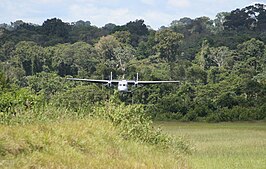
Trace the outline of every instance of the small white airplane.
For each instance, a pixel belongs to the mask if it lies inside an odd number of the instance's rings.
[[[137,75],[136,80],[113,80],[112,77],[112,71],[111,73],[110,80],[103,80],[89,79],[71,78],[67,78],[68,80],[81,81],[93,83],[100,83],[105,85],[109,87],[111,87],[114,83],[114,85],[118,85],[118,91],[121,92],[131,92],[128,89],[129,84],[130,85],[134,85],[136,88],[139,85],[155,84],[170,83],[180,83],[180,81],[138,81],[138,72]]]

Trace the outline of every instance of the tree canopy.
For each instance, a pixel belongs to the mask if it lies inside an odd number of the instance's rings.
[[[45,96],[45,102],[56,101],[71,97],[83,98],[82,91],[94,91],[93,95],[87,93],[86,104],[100,102],[109,98],[107,89],[103,87],[87,84],[87,89],[84,83],[73,83],[65,81],[66,77],[72,76],[82,78],[108,79],[112,70],[115,78],[134,79],[138,71],[142,80],[181,80],[180,86],[170,84],[140,88],[134,92],[134,103],[145,105],[145,111],[149,112],[154,118],[170,118],[186,120],[196,120],[203,119],[212,121],[262,119],[266,117],[259,113],[264,112],[265,115],[266,99],[266,47],[266,8],[264,4],[256,4],[228,12],[219,12],[213,20],[204,16],[193,19],[187,17],[172,21],[168,27],[162,27],[158,30],[154,30],[148,27],[142,19],[129,22],[123,25],[117,25],[109,23],[102,27],[93,26],[90,21],[80,21],[69,23],[65,22],[58,18],[47,19],[41,26],[19,20],[10,24],[0,24],[0,78],[1,98],[6,98],[0,105],[0,112],[8,111],[13,103],[11,98],[22,89],[26,88],[32,91],[32,95]],[[127,104],[131,103],[132,96],[120,96],[119,99]],[[239,109],[244,112],[235,116],[234,112]],[[79,93],[78,97],[75,93]]]

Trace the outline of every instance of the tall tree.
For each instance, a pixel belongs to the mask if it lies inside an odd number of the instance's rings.
[[[69,34],[70,29],[70,25],[68,23],[64,23],[61,19],[53,18],[51,19],[47,19],[42,25],[43,30],[46,35],[53,36],[57,36],[62,38],[67,39]]]
[[[226,65],[228,60],[233,57],[233,53],[228,47],[222,46],[220,47],[214,48],[210,48],[210,54],[207,56],[216,66],[221,67]]]
[[[180,43],[183,38],[183,35],[175,32],[170,29],[164,29],[157,32],[156,31],[155,38],[156,44],[154,47],[157,51],[159,53],[160,57],[165,59],[168,61],[173,61],[177,59],[178,49]]]
[[[44,51],[42,47],[33,42],[29,42],[23,41],[16,45],[16,48],[13,53],[13,60],[17,60],[19,65],[25,70],[27,76],[28,75],[33,75],[43,70],[44,60]]]

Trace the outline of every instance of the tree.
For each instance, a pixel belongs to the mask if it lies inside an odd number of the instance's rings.
[[[74,50],[72,49],[70,44],[58,44],[58,45],[46,48],[47,50],[48,59],[52,59],[52,69],[58,73],[58,75],[62,76],[71,75],[77,75],[78,73],[78,69],[76,65],[74,64],[74,60],[73,56],[74,54]]]
[[[101,55],[101,59],[106,60],[113,60],[115,56],[114,55],[114,48],[119,47],[120,44],[118,40],[112,35],[107,35],[109,36],[101,37],[100,39],[95,45],[95,47],[99,55],[100,57]]]
[[[256,16],[257,22],[257,29],[261,31],[265,31],[266,29],[266,6],[263,4],[256,4],[254,5],[258,8],[254,11],[258,13],[257,18]]]
[[[246,9],[236,9],[231,12],[230,15],[226,16],[225,19],[224,26],[226,30],[241,30],[250,29],[250,30],[254,29],[255,22],[256,22],[255,18],[250,17],[248,13],[247,14]]]
[[[188,69],[187,74],[189,81],[193,83],[200,83],[207,84],[207,72],[202,69],[202,68],[197,65],[194,65]]]
[[[18,20],[14,22],[11,22],[11,26],[12,28],[17,29],[19,26],[24,24],[25,22],[22,21],[22,20]]]
[[[104,25],[103,29],[109,31],[107,32],[112,32],[113,30],[116,26],[116,25],[112,23],[107,23],[109,24],[105,24],[105,27]]]
[[[73,44],[69,47],[74,51],[72,57],[74,58],[73,63],[78,69],[78,73],[79,77],[87,78],[87,77],[92,75],[96,70],[96,66],[99,62],[97,58],[98,58],[97,53],[94,47],[84,42],[77,42]]]
[[[116,26],[113,30],[113,32],[120,31],[129,31],[131,35],[131,45],[135,47],[139,44],[138,43],[146,38],[149,32],[147,27],[144,23],[144,20],[134,20],[136,21],[131,21],[129,22],[125,25],[120,26]]]
[[[241,60],[245,60],[249,58],[254,57],[258,58],[258,59],[263,57],[265,48],[264,42],[261,41],[254,38],[251,39],[243,43],[238,45],[238,53],[240,54],[240,58]]]
[[[33,75],[43,70],[44,60],[44,51],[42,47],[33,42],[29,42],[23,41],[16,45],[16,48],[13,53],[13,57],[18,60],[18,66],[21,66],[25,71],[26,75]]]
[[[8,79],[3,72],[0,71],[0,87],[1,91],[5,91],[4,90],[6,87],[7,89],[9,85],[8,80]],[[1,95],[1,92],[0,93]]]
[[[237,101],[235,93],[228,92],[221,94],[217,99],[217,101],[216,102],[218,107],[223,108],[221,107],[226,107],[230,109],[234,107],[232,106],[234,106],[238,105],[238,101]]]
[[[151,32],[149,33],[147,41],[140,41],[140,42],[137,48],[137,52],[138,56],[136,57],[141,58],[146,58],[152,55],[155,55],[156,51],[153,49],[156,43],[155,40],[155,33],[157,32],[153,31],[149,31]]]
[[[0,48],[0,52],[1,58],[0,56],[0,61],[5,61],[10,59],[13,51],[15,48],[15,43],[11,41],[8,41],[4,43]]]
[[[195,63],[201,67],[203,69],[205,69],[209,67],[210,65],[208,63],[207,59],[208,55],[210,52],[209,42],[206,40],[205,39],[202,43],[200,51],[196,54],[195,61]]]
[[[213,21],[208,17],[200,17],[193,20],[193,21],[188,27],[188,28],[192,35],[193,34],[208,34],[212,32],[214,32],[214,28]]]
[[[48,57],[46,61],[52,62],[51,68],[55,71],[57,71],[60,76],[72,75],[79,75],[79,76],[84,78],[96,71],[96,64],[100,61],[97,61],[97,54],[95,49],[90,45],[84,42],[77,42],[73,44],[63,44],[57,45],[53,47],[48,47],[46,48]],[[53,60],[48,60],[51,59]]]
[[[131,35],[129,31],[118,31],[112,34],[120,43],[126,44],[130,44],[131,40]]]
[[[221,12],[217,14],[214,20],[215,28],[215,32],[218,33],[224,31],[224,23],[226,20],[225,18],[230,14],[227,12]]]
[[[243,43],[238,45],[238,50],[239,58],[241,61],[245,61],[245,65],[249,67],[251,67],[256,71],[261,70],[264,63],[263,57],[264,59],[265,46],[263,42],[259,40],[253,38]]]
[[[43,31],[46,35],[51,36],[57,36],[62,38],[67,39],[69,34],[70,29],[70,25],[68,23],[64,23],[61,19],[53,18],[51,19],[47,19],[42,25]]]
[[[129,61],[133,59],[135,56],[135,51],[132,47],[128,46],[121,46],[119,47],[118,47],[114,49],[114,53],[117,65],[117,69],[121,71],[122,75],[122,79],[124,79],[126,71],[126,70],[128,66]]]
[[[171,61],[173,61],[177,59],[177,55],[178,49],[180,42],[183,38],[183,35],[175,32],[169,29],[164,29],[157,32],[156,31],[155,38],[156,44],[154,47],[157,51],[159,53],[160,57],[170,62]]]
[[[128,62],[135,57],[135,51],[129,44],[125,44],[120,42],[112,35],[107,35],[109,36],[103,37],[101,38],[95,46],[96,49],[100,56],[101,56],[102,62],[108,65],[108,67],[115,69],[115,68],[120,71],[121,71],[122,75],[123,78],[127,67]],[[125,35],[126,38],[128,34],[126,33],[121,35]],[[123,39],[119,39],[122,40],[123,42]],[[115,35],[118,36],[118,34]]]
[[[84,27],[82,26],[89,27],[91,26],[91,22],[90,21],[86,21],[80,20],[76,22],[72,22],[71,25],[78,27]]]
[[[248,6],[244,8],[240,9],[233,10],[229,15],[225,17],[224,27],[228,30],[241,30],[245,29],[250,30],[254,30],[256,29],[261,31],[265,30],[266,20],[265,18],[266,14],[266,9],[264,4],[256,4],[253,6]]]
[[[227,64],[228,58],[231,58],[233,54],[233,52],[228,49],[230,48],[223,46],[215,48],[210,48],[210,52],[208,56],[207,56],[216,66],[221,67],[225,66]]]

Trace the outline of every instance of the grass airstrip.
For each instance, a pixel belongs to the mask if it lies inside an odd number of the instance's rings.
[[[192,155],[179,154],[175,154],[170,151],[161,149],[154,145],[137,142],[133,140],[125,140],[118,135],[120,131],[110,123],[103,120],[91,119],[75,120],[68,119],[60,121],[36,123],[21,125],[0,125],[0,168],[103,168],[168,168],[179,168],[184,169],[188,168],[203,169],[266,169],[266,122],[216,123],[212,124],[208,123],[157,122],[156,121],[155,126],[161,126],[163,131],[179,138],[183,136],[193,148]]]
[[[223,123],[192,123],[170,122],[159,122],[155,125],[160,125],[162,129],[166,132],[176,136],[182,136],[191,142],[191,145],[194,146],[194,151],[188,160],[191,167],[197,169],[266,169],[266,122],[245,122]]]

